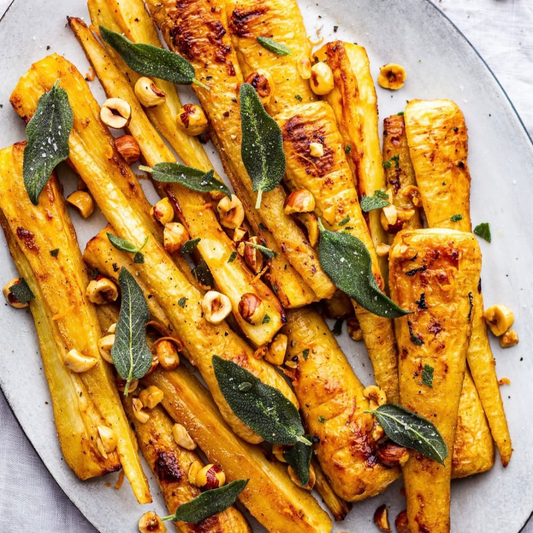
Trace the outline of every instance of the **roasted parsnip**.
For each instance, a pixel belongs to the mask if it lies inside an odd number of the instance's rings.
[[[325,101],[295,106],[280,113],[276,118],[282,130],[287,164],[285,177],[293,190],[306,189],[313,195],[316,204],[315,213],[333,230],[346,231],[361,240],[367,247],[372,258],[374,276],[382,289],[384,284],[373,242],[360,207],[353,179],[353,174],[347,160],[341,135],[337,128],[333,111]],[[376,383],[383,389],[391,402],[398,401],[397,354],[395,344],[392,321],[372,314],[354,303],[355,311],[361,327],[367,349],[373,365]],[[310,156],[310,144],[318,139],[324,148],[324,155],[317,157]]]
[[[5,218],[6,234],[12,234],[12,250],[18,245],[27,262],[27,269],[33,273],[40,300],[39,304],[33,306],[45,314],[39,328],[50,328],[52,336],[45,341],[56,345],[56,355],[60,356],[74,349],[98,362],[91,368],[72,380],[67,371],[53,370],[50,352],[47,346],[42,353],[49,362],[47,366],[51,389],[64,387],[63,394],[83,395],[72,403],[72,408],[87,409],[83,422],[89,422],[84,439],[96,438],[94,424],[104,420],[104,425],[115,433],[117,440],[116,451],[138,501],[143,504],[151,501],[148,483],[144,475],[133,437],[117,393],[110,368],[101,358],[98,349],[98,342],[102,336],[94,308],[85,295],[88,279],[78,246],[76,235],[67,212],[62,194],[55,178],[48,182],[37,206],[32,204],[24,186],[22,171],[24,144],[18,144],[1,152],[1,157],[2,167],[0,178],[0,207]],[[81,475],[89,477],[100,472],[88,463],[89,472],[84,473],[84,461],[80,457],[72,462],[73,466],[81,461]],[[65,432],[71,433],[80,432],[81,427],[66,425],[60,433],[65,443]],[[108,462],[103,462],[102,467],[116,470],[116,459],[112,453]],[[89,443],[78,442],[82,450],[87,447],[92,456],[94,451]],[[49,252],[55,249],[61,250],[55,258]],[[60,415],[60,423],[65,419]],[[84,395],[88,401],[82,401]]]
[[[229,482],[238,479],[250,479],[249,484],[239,497],[240,501],[257,520],[270,531],[281,533],[330,533],[332,526],[329,516],[323,511],[310,493],[297,487],[290,479],[284,466],[266,457],[264,451],[259,447],[250,445],[237,438],[220,416],[213,402],[204,387],[185,369],[180,368],[173,372],[162,372],[157,370],[142,380],[148,385],[155,385],[164,392],[163,406],[174,420],[184,426],[211,463],[220,464]]]
[[[144,263],[138,265],[138,274],[168,316],[174,330],[183,342],[187,353],[210,387],[223,415],[239,435],[246,439],[256,442],[262,440],[235,416],[222,396],[212,369],[211,360],[214,354],[237,361],[265,382],[277,388],[296,404],[296,398],[282,377],[268,363],[254,358],[252,349],[224,323],[217,325],[209,323],[203,315],[201,308],[202,293],[192,285],[177,267],[151,232],[142,215],[134,208],[127,195],[127,183],[135,183],[134,188],[143,194],[129,167],[123,165],[124,176],[120,175],[126,186],[121,189],[110,176],[112,169],[96,160],[83,141],[85,128],[80,121],[81,108],[98,107],[84,79],[74,66],[60,56],[52,55],[36,63],[21,79],[11,98],[12,103],[19,114],[29,119],[34,112],[40,95],[51,88],[58,77],[68,96],[74,115],[74,126],[70,136],[70,161],[82,177],[102,211],[118,235],[138,248],[146,244],[143,250]],[[105,132],[96,112],[91,119]],[[177,303],[184,298],[186,304],[182,307]],[[133,263],[133,257],[124,257]]]
[[[407,105],[405,112],[406,128],[410,151],[418,185],[429,226],[457,229],[463,231],[471,231],[470,206],[470,176],[467,160],[467,130],[463,114],[454,102],[447,100],[426,101],[414,100]],[[509,463],[512,453],[512,443],[501,397],[492,353],[483,316],[483,298],[480,284],[474,293],[473,330],[468,353],[468,364],[504,466]]]
[[[473,314],[473,295],[479,282],[481,266],[481,252],[473,234],[444,229],[404,230],[395,238],[390,255],[390,281],[391,295],[395,302],[414,313],[395,320],[396,334],[400,356],[399,361],[400,395],[402,405],[429,420],[437,427],[450,452],[444,466],[418,453],[412,453],[403,469],[409,525],[412,533],[423,531],[434,533],[449,533],[450,485],[452,467],[452,453],[457,425],[458,411],[466,366],[466,355],[472,330]],[[424,377],[424,370],[432,374],[431,381]]]

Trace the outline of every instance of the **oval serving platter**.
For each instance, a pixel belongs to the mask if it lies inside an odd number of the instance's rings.
[[[409,99],[449,98],[455,100],[464,112],[469,130],[469,163],[472,175],[472,218],[474,223],[491,222],[493,243],[480,242],[484,255],[483,275],[486,305],[505,301],[515,312],[520,344],[511,350],[502,351],[497,342],[493,343],[499,377],[509,377],[511,384],[502,389],[514,447],[511,464],[504,470],[498,461],[491,472],[452,483],[452,530],[491,533],[518,533],[527,521],[533,509],[533,454],[528,452],[533,436],[533,425],[527,424],[533,377],[533,360],[526,349],[533,344],[530,266],[533,262],[530,229],[533,225],[533,214],[529,205],[533,192],[533,181],[529,177],[533,164],[533,145],[503,90],[479,55],[445,16],[427,0],[329,0],[318,4],[313,0],[299,0],[309,34],[314,37],[317,32],[327,40],[337,38],[359,43],[368,50],[375,79],[382,64],[395,61],[406,67],[408,78],[405,87],[395,94],[378,88],[380,119],[402,110]],[[137,505],[126,482],[121,490],[114,490],[116,475],[85,482],[78,481],[63,461],[56,436],[47,386],[43,373],[31,315],[2,305],[0,312],[0,385],[19,422],[48,469],[68,496],[100,533],[136,533],[138,517],[149,508],[166,514],[156,483],[151,479],[155,503],[144,507]],[[18,79],[32,63],[52,52],[63,54],[76,64],[81,72],[88,72],[88,63],[66,24],[66,15],[88,17],[84,0],[56,0],[52,2],[15,0],[0,22],[0,49],[3,57],[0,63],[0,146],[24,139],[24,126],[9,105],[9,96]],[[371,520],[375,509],[383,503],[390,505],[391,519],[404,507],[400,480],[380,496],[355,505],[347,519],[335,527],[335,531],[363,533],[377,531]],[[338,339],[360,379],[366,383],[372,383],[371,366],[364,349],[344,334]],[[86,222],[73,213],[73,219],[82,247],[106,222],[99,213]],[[5,281],[16,274],[4,238],[0,238],[0,263]],[[74,178],[63,168],[61,175],[67,191],[74,188]],[[96,97],[103,102],[103,92],[97,81],[90,83]],[[212,146],[208,152],[217,165],[218,161]],[[266,531],[253,521],[254,532]],[[155,192],[148,191],[149,198],[155,199]]]

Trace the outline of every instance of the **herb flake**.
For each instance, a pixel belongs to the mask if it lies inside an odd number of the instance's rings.
[[[474,228],[473,233],[482,238],[488,242],[491,243],[492,238],[491,237],[491,232],[489,223],[485,222],[479,224]]]
[[[230,255],[229,260],[228,258],[228,263],[233,263],[236,258],[238,254],[238,252],[237,251],[233,251]]]
[[[453,222],[457,222],[462,220],[463,218],[464,217],[460,214],[456,214],[452,216],[451,216],[450,220]]]
[[[363,212],[368,212],[386,207],[390,204],[387,193],[377,189],[371,197],[364,195],[362,196],[360,204]]]
[[[196,248],[201,240],[201,238],[195,238],[197,239],[192,239],[188,240],[181,246],[180,251],[182,255],[185,254],[189,254],[193,252]]]
[[[422,383],[430,388],[433,388],[434,369],[431,365],[427,364],[425,364],[422,373]]]
[[[19,281],[9,287],[9,291],[18,302],[25,305],[35,298],[35,296],[24,278],[19,278]]]
[[[50,255],[55,258],[57,258],[60,250],[58,249],[60,248],[56,248],[56,249],[50,251]]]
[[[279,43],[272,39],[267,37],[257,37],[257,41],[262,47],[275,54],[279,56],[283,56],[292,55],[290,48],[284,44]]]

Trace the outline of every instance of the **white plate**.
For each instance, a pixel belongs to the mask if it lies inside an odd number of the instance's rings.
[[[509,377],[512,383],[502,389],[515,450],[510,466],[505,470],[497,463],[491,472],[453,483],[452,500],[452,524],[455,532],[518,533],[533,510],[533,455],[530,451],[533,434],[533,426],[529,423],[533,361],[528,349],[533,341],[530,268],[533,263],[532,231],[533,167],[533,146],[505,94],[485,64],[456,28],[427,0],[330,0],[317,7],[315,0],[300,0],[309,33],[313,37],[319,28],[326,39],[337,38],[358,42],[368,49],[375,78],[381,64],[397,61],[406,67],[408,77],[405,88],[395,94],[379,89],[381,118],[404,109],[406,99],[452,98],[464,111],[469,129],[470,151],[469,163],[472,174],[472,216],[474,223],[490,221],[493,237],[493,244],[481,243],[484,254],[483,277],[486,304],[505,302],[515,311],[520,345],[506,352],[493,342],[499,377]],[[114,482],[113,476],[82,483],[78,481],[65,464],[57,442],[47,386],[42,370],[31,315],[2,306],[0,310],[0,329],[3,341],[0,350],[0,384],[21,425],[49,470],[69,497],[101,533],[135,532],[138,518],[148,508],[164,512],[162,500],[152,478],[155,503],[142,509],[136,504],[127,483],[120,492],[105,485]],[[84,0],[26,1],[16,0],[0,23],[0,105],[0,146],[24,139],[24,126],[9,106],[8,98],[18,79],[33,62],[45,56],[48,48],[69,58],[83,73],[88,71],[87,61],[65,22],[66,14],[88,18]],[[401,482],[397,482],[384,495],[356,505],[345,522],[335,529],[363,533],[376,531],[372,521],[373,511],[382,503],[390,504],[392,518],[405,506],[400,494]],[[360,348],[344,336],[341,343],[360,378],[367,383],[372,381],[369,360]],[[104,225],[101,214],[86,224],[73,214],[82,244]],[[0,238],[0,262],[4,281],[16,273],[4,241]],[[95,81],[91,86],[100,100],[104,94]],[[66,184],[67,190],[74,185],[71,178]],[[265,531],[257,525],[255,531]]]

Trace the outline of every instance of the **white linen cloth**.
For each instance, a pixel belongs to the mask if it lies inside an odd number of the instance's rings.
[[[55,482],[42,463],[17,423],[0,391],[0,533],[97,533],[68,499]],[[533,136],[533,8],[533,0],[441,0],[436,3],[466,36],[477,49],[496,75],[513,102],[531,136]],[[4,13],[12,0],[0,0],[0,14]],[[533,533],[532,521],[521,533]]]

